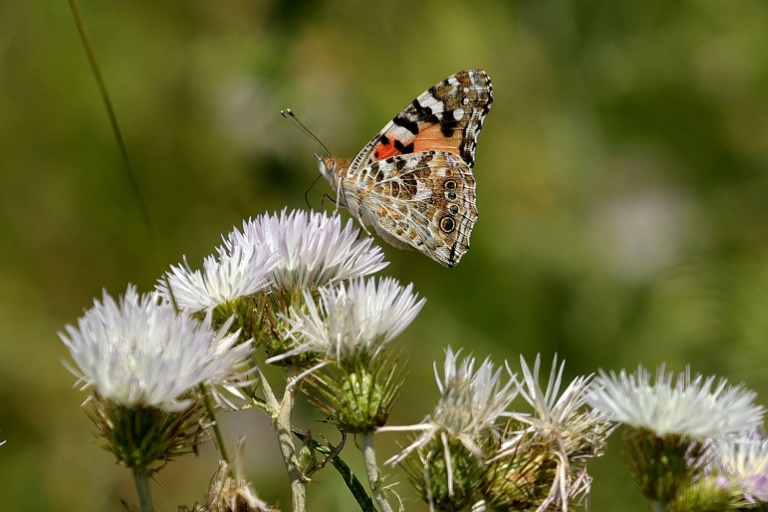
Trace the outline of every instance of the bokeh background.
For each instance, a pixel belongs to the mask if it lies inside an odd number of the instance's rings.
[[[56,332],[76,320],[103,288],[116,295],[132,282],[147,292],[161,273],[186,255],[194,267],[244,218],[285,208],[306,208],[303,196],[317,174],[313,153],[319,149],[278,113],[289,105],[336,155],[351,157],[395,114],[422,91],[449,74],[470,67],[485,68],[493,79],[495,102],[481,134],[475,169],[479,214],[471,249],[456,269],[445,269],[419,254],[384,247],[391,264],[383,273],[414,285],[429,302],[414,324],[395,342],[409,359],[409,376],[392,423],[420,421],[437,397],[430,366],[449,345],[498,362],[542,354],[547,364],[556,353],[567,361],[567,378],[598,370],[666,365],[747,382],[764,400],[768,393],[768,7],[764,1],[467,1],[449,0],[366,2],[341,1],[111,2],[79,0],[160,245],[154,252],[66,2],[9,0],[0,3],[0,440],[0,500],[9,511],[121,511],[120,498],[135,502],[130,474],[94,444],[93,429],[78,406],[85,397],[60,361],[67,356]],[[263,498],[287,505],[287,485],[268,420],[254,411],[224,417],[227,440],[247,435],[247,471]],[[214,447],[206,445],[199,456],[172,462],[158,476],[154,493],[159,511],[200,501],[215,467]],[[646,510],[622,466],[618,435],[613,437],[607,455],[591,464],[594,480],[591,510]],[[331,469],[319,473],[309,491],[312,511],[354,510],[354,504]],[[333,208],[321,195],[331,191],[324,181],[309,191],[313,208]],[[377,437],[383,455],[394,453],[398,437]],[[300,411],[298,426],[317,428],[313,414]],[[401,484],[408,510],[425,510]]]

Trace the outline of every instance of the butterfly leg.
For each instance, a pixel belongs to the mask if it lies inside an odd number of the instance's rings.
[[[321,207],[323,207],[326,200],[330,201],[332,204],[336,206],[335,211],[338,212],[338,205],[336,200],[329,195],[324,193],[321,200]]]
[[[344,197],[344,193],[341,180],[339,180],[336,189],[337,187],[337,198],[342,198]],[[336,205],[335,213],[338,214],[341,202],[343,201],[339,200],[336,200],[338,201],[334,201],[335,207]],[[346,204],[346,202],[343,203]]]

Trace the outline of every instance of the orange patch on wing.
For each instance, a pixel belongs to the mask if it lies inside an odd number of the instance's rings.
[[[460,147],[462,140],[460,130],[456,130],[453,137],[447,139],[442,133],[440,124],[436,123],[431,125],[421,124],[419,126],[420,132],[406,143],[400,142],[404,145],[413,144],[413,152],[433,151],[436,150],[449,152],[460,156]],[[387,144],[379,143],[375,146],[373,154],[376,160],[383,160],[390,157],[402,155],[404,153],[395,147],[395,143],[396,139],[390,138]]]
[[[435,124],[422,129],[416,136],[413,141],[414,147],[414,152],[432,151],[436,150],[448,152],[458,155],[460,155],[459,147],[461,143],[461,132],[457,130],[453,138],[446,138],[443,134],[439,124]]]
[[[388,144],[379,143],[376,146],[373,153],[376,160],[382,160],[388,158],[392,156],[397,156],[403,153],[395,148],[394,144],[394,140],[389,139]]]

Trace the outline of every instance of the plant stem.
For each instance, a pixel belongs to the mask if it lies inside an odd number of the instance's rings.
[[[258,373],[268,410],[274,421],[274,426],[278,439],[279,446],[287,471],[291,485],[292,501],[292,512],[306,512],[306,481],[300,466],[292,436],[291,417],[294,404],[295,390],[299,387],[291,385],[298,372],[297,367],[291,366],[287,369],[286,387],[282,401],[278,403],[274,393],[261,372]]]
[[[139,467],[134,467],[133,470],[134,481],[139,501],[139,508],[140,512],[154,512],[150,488],[149,487],[149,472],[146,466]]]
[[[343,478],[345,483],[360,507],[362,512],[376,512],[372,499],[368,495],[362,484],[352,472],[348,465],[338,455],[333,455],[334,451],[330,445],[321,443],[313,439],[311,441],[312,448],[319,453],[329,457],[330,462]],[[294,435],[299,438],[302,442],[306,442],[308,436],[294,431]]]
[[[118,146],[133,193],[137,201],[142,221],[147,231],[151,246],[155,253],[156,260],[161,261],[159,254],[159,245],[147,206],[130,159],[108,91],[97,61],[76,0],[69,0],[69,4],[82,44],[103,103]]]
[[[211,397],[206,386],[204,384],[200,384],[199,389],[202,394],[207,415],[212,424],[214,434],[222,460],[226,462],[229,466],[230,461],[228,455],[221,430],[216,419],[214,410],[211,401]]]
[[[370,431],[362,435],[362,445],[363,457],[372,496],[378,505],[381,511],[386,512],[393,512],[391,507],[382,491],[381,475],[377,465],[374,444],[374,432]]]

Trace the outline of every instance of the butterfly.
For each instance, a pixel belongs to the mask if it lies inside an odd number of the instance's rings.
[[[384,240],[397,248],[416,249],[446,267],[454,267],[469,249],[469,238],[478,216],[476,205],[475,180],[472,172],[478,135],[493,101],[491,80],[484,70],[465,70],[449,76],[420,95],[398,114],[351,160],[328,156],[317,156],[319,170],[337,192],[337,204],[345,207],[365,226],[371,225]]]

